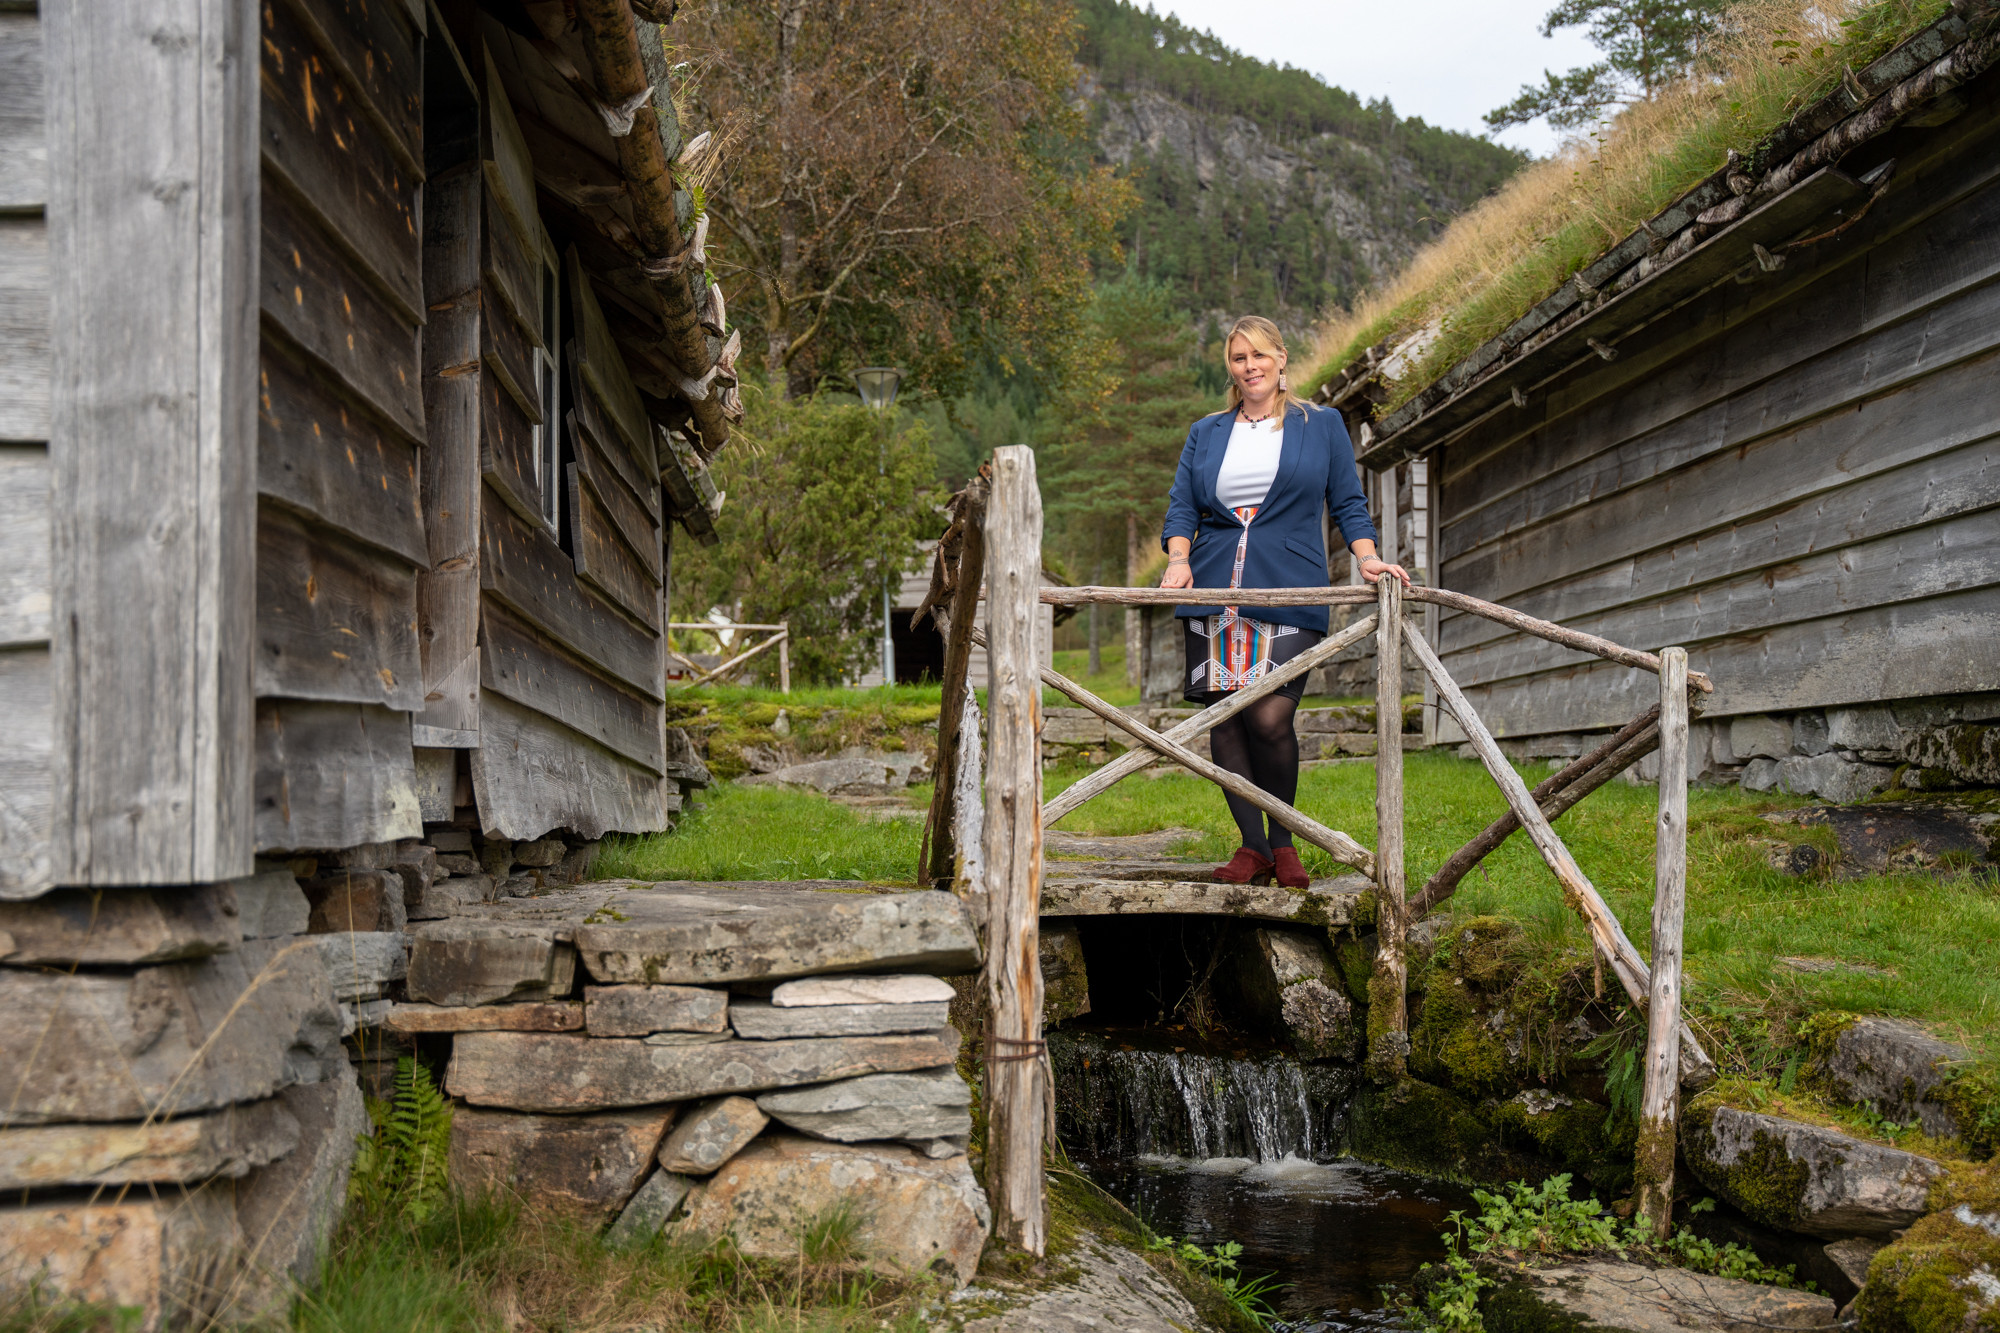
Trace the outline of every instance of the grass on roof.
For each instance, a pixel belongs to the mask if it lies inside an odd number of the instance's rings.
[[[1391,384],[1383,415],[1405,403],[1693,186],[1726,164],[1728,151],[1750,152],[1791,117],[1834,90],[1848,66],[1858,70],[1949,11],[1947,0],[1746,0],[1732,9],[1695,76],[1523,171],[1497,193],[1459,217],[1400,274],[1347,311],[1336,312],[1316,330],[1311,390],[1379,344],[1431,327],[1435,336]]]

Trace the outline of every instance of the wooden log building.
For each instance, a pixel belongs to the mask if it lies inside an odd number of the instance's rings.
[[[664,715],[668,570],[676,534],[712,542],[721,502],[707,468],[741,413],[724,302],[705,271],[705,219],[695,216],[658,0],[0,0],[0,1192],[0,1294],[27,1288],[140,1310],[139,1329],[280,1313],[322,1256],[365,1118],[361,1087],[381,1095],[396,1053],[374,1030],[407,969],[406,919],[438,918],[437,883],[482,899],[580,873],[590,839],[667,828],[681,798]]]
[[[1803,109],[1755,152],[1702,181],[1401,407],[1377,418],[1383,348],[1334,378],[1318,395],[1346,413],[1374,494],[1401,493],[1401,551],[1428,550],[1433,582],[1638,647],[1680,644],[1718,687],[1696,729],[1692,773],[1843,798],[1882,788],[1900,769],[1907,784],[2000,780],[1939,751],[1938,732],[2000,713],[2000,259],[2000,5],[1958,0],[1950,12]],[[1468,615],[1445,614],[1432,625],[1433,641],[1480,716],[1522,756],[1577,754],[1583,732],[1619,725],[1648,702],[1637,675]]]
[[[700,224],[670,164],[682,147],[657,11],[621,0],[176,0],[166,3],[54,1],[0,12],[0,720],[0,898],[32,897],[54,886],[192,883],[249,874],[255,856],[394,841],[454,819],[509,838],[663,829],[679,799],[666,771],[662,718],[666,573],[676,526],[712,540],[718,500],[706,466],[739,414],[721,298],[704,275]]]

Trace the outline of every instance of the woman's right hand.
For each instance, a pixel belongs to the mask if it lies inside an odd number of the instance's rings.
[[[1189,560],[1183,558],[1170,559],[1160,585],[1164,589],[1178,589],[1194,586]]]

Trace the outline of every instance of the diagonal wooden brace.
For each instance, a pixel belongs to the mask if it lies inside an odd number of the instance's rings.
[[[1184,746],[1165,737],[1048,667],[1040,668],[1041,681],[1130,734],[1134,739],[1246,800],[1305,840],[1325,851],[1337,861],[1351,866],[1373,879],[1375,872],[1373,855],[1348,835],[1330,828],[1266,792],[1253,783],[1198,756]],[[985,633],[974,630],[974,640],[984,646]]]
[[[1166,740],[1184,743],[1204,734],[1257,701],[1374,633],[1377,617],[1370,615],[1328,638],[1252,683],[1163,733]],[[1111,761],[1048,801],[1043,807],[1043,827],[1050,826],[1119,781],[1159,761],[1159,752],[1137,747]]]
[[[1406,621],[1403,638],[1435,683],[1439,696],[1467,736],[1573,907],[1585,918],[1600,954],[1611,962],[1612,969],[1635,1006],[1643,1013],[1649,1001],[1650,971],[1604,899],[1580,868],[1488,731],[1427,641]],[[1700,1086],[1713,1081],[1716,1071],[1713,1063],[1683,1021],[1681,1034],[1680,1075],[1684,1086]]]

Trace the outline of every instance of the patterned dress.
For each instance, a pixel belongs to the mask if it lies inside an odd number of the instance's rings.
[[[1225,606],[1220,614],[1186,619],[1189,671],[1184,697],[1200,703],[1202,696],[1234,691],[1248,686],[1319,641],[1322,635],[1296,626],[1264,621],[1243,615],[1237,607]],[[1242,526],[1233,561],[1230,588],[1240,587],[1252,522],[1259,509],[1258,505],[1231,510]],[[1305,681],[1303,676],[1280,689],[1295,700],[1302,695]]]

